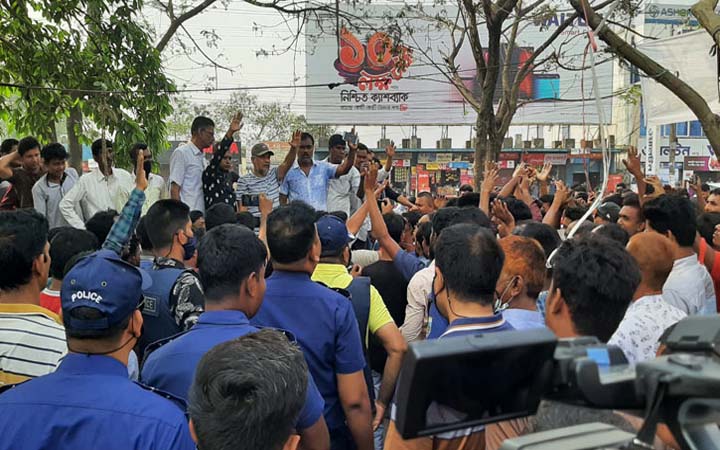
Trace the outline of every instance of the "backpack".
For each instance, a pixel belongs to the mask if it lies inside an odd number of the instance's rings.
[[[350,300],[356,317],[361,335],[361,342],[366,364],[363,371],[371,402],[371,406],[374,414],[375,408],[375,398],[374,385],[371,372],[369,355],[367,341],[366,339],[369,329],[371,285],[370,277],[355,277],[352,282],[345,288],[329,288],[339,293]]]

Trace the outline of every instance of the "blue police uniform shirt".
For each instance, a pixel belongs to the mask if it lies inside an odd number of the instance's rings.
[[[491,316],[459,318],[453,321],[437,339],[473,335],[490,332],[510,331],[514,329],[512,325],[506,321],[500,312]]]
[[[195,449],[183,411],[170,401],[129,380],[126,366],[112,357],[69,353],[55,372],[29,381],[15,387],[0,395],[0,449],[82,449],[127,450]]]
[[[405,279],[405,280],[410,281],[415,274],[428,266],[427,259],[418,257],[414,254],[408,252],[404,250],[399,250],[393,260],[395,266]]]
[[[430,305],[429,311],[430,321],[430,327],[429,331],[427,335],[427,339],[435,339],[440,337],[447,329],[449,325],[448,320],[443,316],[440,313],[434,300]]]
[[[243,312],[232,310],[221,311],[207,311],[201,314],[195,326],[188,331],[173,339],[149,355],[142,369],[141,378],[142,382],[183,399],[187,399],[196,368],[203,355],[216,345],[260,330],[252,326]],[[315,424],[323,414],[324,402],[310,374],[305,404],[298,419],[297,428],[303,430]]]
[[[365,363],[357,321],[351,303],[346,297],[312,281],[309,274],[276,270],[268,280],[264,300],[258,312],[250,321],[256,325],[286,329],[295,335],[305,355],[310,371],[325,402],[324,416],[329,430],[336,430],[345,427],[345,417],[339,400],[336,374],[349,374],[363,370]]]

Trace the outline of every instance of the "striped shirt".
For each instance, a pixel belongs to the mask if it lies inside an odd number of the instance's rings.
[[[28,304],[0,304],[0,385],[17,383],[53,372],[67,352],[65,330],[59,317],[50,311],[36,305]]]
[[[239,203],[242,195],[254,195],[265,194],[267,198],[273,200],[273,208],[279,207],[279,190],[280,184],[278,180],[278,167],[273,167],[268,172],[266,176],[262,177],[258,177],[252,172],[240,177],[237,182],[236,196]],[[260,217],[259,207],[255,206],[247,206],[248,212],[252,213],[255,217]]]

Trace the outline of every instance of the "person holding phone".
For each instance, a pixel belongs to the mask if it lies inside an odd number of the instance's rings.
[[[301,139],[301,133],[298,129],[294,133],[290,143],[290,149],[282,163],[276,167],[271,167],[271,158],[274,154],[265,143],[256,143],[251,150],[252,172],[240,177],[237,182],[236,195],[239,210],[249,212],[259,219],[261,214],[259,208],[259,195],[264,194],[273,201],[273,208],[277,208],[280,204],[279,200],[280,194],[280,185],[295,160]]]
[[[339,177],[331,179],[328,185],[327,206],[327,210],[331,212],[339,211],[344,212],[348,217],[355,211],[351,208],[352,196],[356,195],[361,183],[361,175],[358,167],[353,166],[348,173]],[[337,165],[342,163],[347,154],[346,139],[351,140],[347,142],[353,142],[353,135],[346,133],[345,137],[338,134],[332,135],[329,139],[329,157],[322,161]],[[356,164],[361,152],[359,144],[356,159]],[[368,152],[364,151],[361,153],[365,154]]]

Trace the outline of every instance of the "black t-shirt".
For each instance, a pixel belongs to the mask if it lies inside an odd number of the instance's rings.
[[[379,261],[364,268],[362,272],[362,276],[366,276],[371,279],[371,283],[377,290],[382,297],[384,302],[396,325],[400,327],[404,322],[407,303],[407,289],[408,283],[397,268],[395,266],[392,261]],[[372,369],[382,373],[387,355],[379,341],[373,336],[370,340],[369,350],[370,354],[370,364]]]

